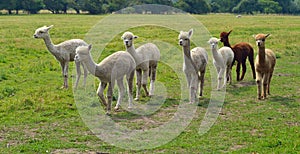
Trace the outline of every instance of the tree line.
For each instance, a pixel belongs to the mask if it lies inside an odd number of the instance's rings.
[[[18,14],[20,10],[24,11],[29,14],[37,14],[40,10],[45,9],[50,11],[54,14],[67,13],[67,10],[73,9],[79,15],[82,11],[86,11],[91,14],[105,14],[114,12],[127,7],[144,4],[157,4],[166,5],[177,8],[186,12],[195,14],[214,13],[234,13],[245,14],[263,13],[267,14],[271,13],[282,14],[300,14],[300,0],[0,0],[0,10],[7,10],[8,14]]]

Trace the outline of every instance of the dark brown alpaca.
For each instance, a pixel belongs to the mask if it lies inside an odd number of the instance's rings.
[[[237,66],[236,70],[237,74],[237,81],[239,81],[243,80],[246,70],[246,62],[247,56],[250,63],[252,71],[253,77],[254,80],[256,77],[254,63],[254,51],[252,47],[248,43],[242,42],[237,44],[233,46],[230,45],[228,36],[229,36],[232,31],[232,30],[227,33],[228,32],[222,32],[220,35],[221,42],[223,42],[223,45],[226,46],[231,47],[234,53],[234,59],[232,65],[233,67],[234,62],[237,61]],[[240,66],[242,63],[242,74],[240,79]]]

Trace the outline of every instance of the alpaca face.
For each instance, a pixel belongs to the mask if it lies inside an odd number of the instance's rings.
[[[134,38],[135,39],[139,37],[132,35],[134,34],[130,32],[126,32],[122,35],[121,39],[122,39],[124,44],[127,48],[132,46],[133,42]]]
[[[87,56],[89,56],[90,51],[92,47],[92,45],[88,45],[90,46],[80,46],[76,48],[76,54],[74,58],[75,61],[80,62],[84,60],[84,58],[85,60]]]
[[[218,46],[218,42],[221,40],[216,38],[212,37],[214,38],[211,38],[208,42],[211,46],[212,49],[216,49]]]
[[[36,30],[33,36],[35,38],[44,38],[49,35],[48,32],[53,26],[54,25],[52,25],[48,27],[46,26],[41,27]]]
[[[231,31],[227,32],[229,33],[225,32],[220,33],[220,40],[221,42],[225,42],[228,41],[228,37],[232,31],[231,29]]]
[[[179,45],[185,47],[185,46],[189,46],[190,44],[190,39],[193,33],[193,29],[192,29],[188,32],[180,31],[180,33],[178,37],[179,41]]]
[[[265,47],[265,39],[271,34],[264,35],[266,34],[258,34],[254,36],[254,37],[256,41],[256,45],[259,47]]]

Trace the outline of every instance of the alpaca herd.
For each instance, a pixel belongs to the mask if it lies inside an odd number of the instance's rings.
[[[91,55],[92,46],[79,39],[68,40],[57,45],[53,44],[48,31],[54,26],[45,26],[37,29],[34,34],[34,38],[42,38],[48,50],[56,59],[60,63],[64,80],[63,88],[68,88],[68,69],[70,61],[75,61],[76,71],[76,79],[74,87],[77,88],[81,74],[81,70],[80,66],[82,65],[84,72],[84,86],[89,72],[100,80],[97,92],[101,102],[106,108],[106,113],[110,115],[113,94],[113,90],[116,80],[118,88],[118,99],[114,109],[117,110],[119,109],[125,94],[125,89],[123,81],[126,75],[128,94],[128,108],[133,108],[133,78],[136,71],[136,101],[140,100],[141,94],[141,88],[143,87],[146,96],[150,97],[154,95],[154,84],[156,79],[158,63],[160,59],[160,50],[155,44],[149,43],[142,45],[135,50],[134,41],[137,37],[131,32],[125,32],[121,37],[127,51],[118,51],[105,58],[98,64],[95,63]],[[220,39],[213,37],[208,40],[211,48],[213,62],[218,74],[216,91],[225,88],[227,82],[232,83],[231,69],[235,61],[237,61],[237,66],[236,70],[237,74],[237,81],[243,80],[246,72],[246,62],[247,56],[251,66],[253,77],[256,81],[257,87],[257,99],[265,99],[270,93],[270,84],[276,62],[276,57],[273,51],[265,48],[265,41],[269,34],[260,34],[254,35],[258,49],[258,53],[254,63],[254,51],[250,44],[244,42],[231,46],[228,37],[232,31],[220,33]],[[179,44],[182,48],[183,52],[183,71],[185,74],[189,91],[189,102],[195,104],[199,87],[200,91],[199,97],[203,96],[204,78],[208,61],[208,55],[204,47],[196,47],[191,50],[191,38],[193,34],[193,28],[187,32],[181,30],[178,37]],[[108,84],[107,97],[107,102],[104,95],[104,91]],[[148,75],[150,78],[150,85],[149,90],[147,89]],[[218,49],[218,42],[222,42],[224,46]],[[240,78],[240,65],[242,65],[242,74]]]

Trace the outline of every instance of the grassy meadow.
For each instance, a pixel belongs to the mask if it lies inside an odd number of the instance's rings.
[[[240,82],[236,81],[235,65],[232,71],[234,81],[232,85],[227,86],[224,105],[215,123],[206,134],[200,135],[198,130],[209,103],[212,88],[209,70],[205,77],[204,97],[199,99],[195,116],[189,126],[175,139],[164,145],[151,149],[136,151],[119,148],[109,144],[96,137],[83,121],[77,109],[72,88],[67,89],[61,89],[63,82],[60,65],[48,51],[42,39],[34,39],[33,35],[36,28],[46,25],[55,25],[50,32],[52,41],[56,44],[68,39],[79,38],[84,39],[89,30],[106,16],[82,15],[60,15],[45,14],[41,15],[0,16],[0,79],[0,153],[152,153],[300,153],[300,65],[299,61],[300,53],[300,16],[260,15],[237,18],[233,15],[229,14],[194,15],[194,18],[203,24],[213,36],[218,37],[220,32],[233,30],[230,36],[230,41],[232,45],[239,42],[249,42],[257,52],[254,39],[251,35],[259,33],[268,33],[272,35],[266,41],[266,46],[276,52],[277,62],[271,85],[271,95],[265,100],[259,101],[256,97],[256,85],[252,77],[248,60],[245,79]],[[167,96],[165,102],[159,110],[149,115],[138,116],[125,110],[118,112],[112,112],[111,118],[121,125],[140,130],[157,127],[173,117],[180,101],[180,97],[178,91],[180,79],[169,66],[163,63],[159,63],[157,81],[165,85]],[[161,27],[151,26],[141,26],[141,27],[129,29],[141,38],[136,40],[137,44],[158,38],[181,49],[177,43],[178,32]],[[106,47],[98,61],[117,50],[125,50],[120,38],[122,32],[114,37]],[[178,66],[182,67],[182,53],[178,52],[174,57],[170,56],[170,60],[178,60]],[[74,64],[70,62],[69,84],[72,85],[72,75],[74,76]],[[143,98],[139,103],[147,102],[150,98]],[[95,93],[98,81],[95,77]],[[96,98],[96,94],[92,93],[91,95]],[[96,107],[101,107],[97,102]],[[187,31],[190,27],[182,30]],[[115,89],[115,98],[117,94]],[[117,102],[114,100],[113,105]],[[123,104],[127,104],[125,100]]]

